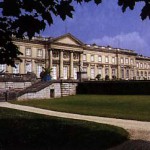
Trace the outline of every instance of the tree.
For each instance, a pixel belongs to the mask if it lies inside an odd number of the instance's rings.
[[[90,2],[93,0],[1,0],[0,3],[0,40],[0,64],[5,64],[9,65],[14,66],[15,62],[15,60],[20,60],[19,55],[23,54],[19,51],[18,47],[14,44],[12,40],[12,36],[15,36],[17,38],[21,38],[23,39],[26,35],[30,39],[37,33],[39,35],[40,31],[45,29],[47,24],[50,25],[53,23],[53,17],[51,16],[58,16],[63,20],[65,20],[67,16],[71,18],[73,17],[73,10],[74,12],[73,2],[76,2],[80,4],[86,2]],[[118,5],[122,6],[123,13],[128,7],[133,10],[137,2],[143,2],[146,4],[143,8],[141,14],[141,18],[146,20],[146,16],[150,18],[150,4],[149,0],[118,0]],[[95,4],[99,4],[103,1],[101,0],[94,0]]]

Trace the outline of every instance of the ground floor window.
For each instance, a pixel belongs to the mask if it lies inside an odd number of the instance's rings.
[[[28,72],[32,72],[32,66],[31,62],[27,62],[25,66],[25,67],[26,72],[25,70],[26,74]]]
[[[127,68],[126,73],[126,78],[130,79],[129,78],[129,70]]]
[[[91,79],[94,79],[95,77],[95,73],[94,68],[91,68]]]
[[[19,67],[19,63],[17,63],[16,63],[14,68],[13,66],[13,72],[14,74],[18,74],[20,71]]]
[[[6,70],[6,65],[4,64],[0,64],[0,73],[1,71],[5,72]]]
[[[68,79],[68,67],[66,66],[65,65],[63,69],[64,75],[64,79]]]
[[[40,76],[41,71],[42,73],[42,66],[43,65],[39,64],[37,66],[37,76],[39,79]]]
[[[124,79],[124,69],[122,67],[121,72],[121,78]]]
[[[116,76],[116,69],[112,68],[112,76]]]
[[[105,75],[109,75],[109,69],[107,68],[105,68]]]
[[[74,67],[74,79],[77,79],[77,67]]]
[[[58,67],[54,66],[52,68],[52,79],[56,80],[57,78],[57,68]]]

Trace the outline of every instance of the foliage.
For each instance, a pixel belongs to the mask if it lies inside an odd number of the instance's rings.
[[[62,150],[89,150],[106,149],[112,147],[121,143],[128,140],[128,133],[124,129],[108,125],[101,124],[84,121],[82,121],[52,117],[31,113],[10,109],[4,108],[0,108],[0,149],[13,149],[17,150],[21,149],[26,150],[26,149],[33,150],[45,149]]]
[[[101,76],[101,74],[97,74],[96,79],[99,80],[100,80]]]
[[[53,16],[58,16],[63,20],[65,20],[67,16],[68,17],[72,18],[73,17],[74,5],[73,7],[74,2],[81,4],[85,2],[90,2],[93,0],[4,0],[0,1],[0,13],[1,11],[0,20],[0,56],[1,56],[0,60],[0,64],[5,64],[14,66],[15,60],[17,59],[21,61],[19,57],[22,53],[19,51],[18,47],[14,45],[12,40],[12,36],[15,36],[17,38],[21,38],[23,39],[26,35],[30,39],[36,34],[40,34],[40,31],[44,30],[47,24],[50,25],[53,23]],[[142,10],[141,15],[142,20],[146,19],[146,17],[150,17],[150,5],[149,0],[118,0],[118,5],[122,6],[123,13],[129,6],[130,9],[134,9],[135,4],[139,2],[143,2],[145,4]],[[95,4],[99,4],[103,1],[101,0],[94,0]]]
[[[11,103],[14,103],[23,105],[27,105],[35,107],[47,109],[51,110],[55,110],[63,112],[66,112],[90,115],[96,116],[100,116],[116,118],[128,119],[137,120],[150,121],[150,108],[149,110],[150,102],[150,96],[140,95],[92,95],[86,94],[88,95],[81,95],[71,96],[46,100],[39,100],[19,101],[11,101]]]

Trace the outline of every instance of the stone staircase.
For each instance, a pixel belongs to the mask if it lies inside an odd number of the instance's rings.
[[[39,81],[33,84],[29,87],[27,87],[27,88],[22,90],[17,93],[18,96],[20,96],[27,93],[32,93],[37,92],[43,89],[53,83],[50,81],[47,82]]]

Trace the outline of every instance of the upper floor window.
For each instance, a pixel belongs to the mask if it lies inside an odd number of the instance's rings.
[[[115,63],[115,57],[112,57],[112,63]]]
[[[26,56],[31,56],[31,48],[26,48],[25,51]]]
[[[120,59],[122,65],[124,62],[123,58]]]
[[[126,65],[127,64],[129,63],[129,59],[127,57],[125,60]]]
[[[38,49],[37,51],[37,55],[38,57],[42,57],[43,55],[43,50],[42,49]]]
[[[102,56],[98,56],[98,61],[101,62],[102,62]]]
[[[141,63],[140,66],[140,68],[143,68],[143,63]]]
[[[138,69],[139,67],[139,63],[137,61],[136,66]]]
[[[133,59],[130,60],[131,65],[133,65]]]
[[[75,59],[79,59],[79,53],[73,53],[73,58]]]
[[[144,67],[147,68],[147,64],[145,62]]]
[[[52,50],[52,55],[54,58],[58,58],[59,56],[59,52],[55,50],[53,52]]]
[[[94,55],[91,55],[91,61],[94,61]]]
[[[83,54],[83,61],[86,61],[86,54]]]
[[[109,61],[109,59],[107,55],[105,58],[105,62],[108,63]]]

